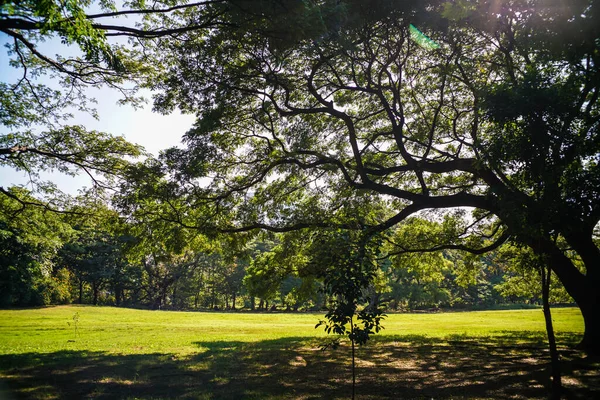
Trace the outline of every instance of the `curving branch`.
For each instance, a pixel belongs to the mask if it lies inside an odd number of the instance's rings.
[[[26,207],[31,206],[43,209],[54,213],[70,215],[84,215],[88,213],[80,211],[67,210],[54,208],[49,204],[44,202],[27,200],[24,199],[7,190],[0,186],[0,193],[1,193],[14,200],[20,204],[20,208],[11,213],[13,217],[25,210]]]
[[[472,248],[468,246],[460,244],[441,244],[430,247],[418,248],[403,248],[400,250],[389,253],[383,258],[386,258],[390,256],[414,253],[428,253],[446,250],[456,250],[465,251],[477,255],[485,254],[498,248],[507,242],[511,237],[510,232],[505,231],[492,243],[486,246],[479,248]]]

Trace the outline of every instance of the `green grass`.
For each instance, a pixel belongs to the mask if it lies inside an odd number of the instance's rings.
[[[19,310],[0,310],[0,354],[17,354],[25,352],[45,353],[63,350],[103,351],[114,354],[144,354],[158,351],[166,353],[189,354],[199,351],[198,343],[218,341],[254,342],[280,339],[288,337],[314,338],[324,336],[323,331],[313,328],[323,314],[256,313],[211,313],[137,310],[109,307],[72,306],[60,306],[47,308]],[[501,336],[517,332],[530,332],[545,333],[545,326],[541,310],[514,310],[510,311],[487,311],[423,314],[389,314],[384,323],[385,328],[379,336],[418,335],[435,338],[441,338],[452,335],[480,336]],[[562,308],[552,311],[556,331],[578,334],[583,333],[583,321],[578,310],[574,308]],[[73,317],[76,312],[79,316],[76,333]]]
[[[15,354],[32,351],[42,353],[64,350],[73,350],[102,351],[114,354],[144,354],[156,352],[173,353],[184,355],[201,351],[198,343],[220,341],[231,341],[252,342],[279,339],[287,337],[302,337],[311,338],[318,334],[314,327],[320,315],[302,314],[286,314],[212,313],[138,310],[109,307],[75,306],[59,306],[55,307],[29,310],[0,310],[0,354]],[[79,316],[77,335],[75,331],[73,317],[76,312]]]
[[[313,329],[322,314],[248,313],[206,313],[135,310],[109,307],[61,306],[26,310],[0,310],[0,378],[11,393],[19,398],[202,398],[210,399],[316,398],[347,398],[349,386],[348,345],[336,350],[318,350],[326,338],[322,330]],[[385,330],[359,352],[358,398],[543,398],[547,395],[548,365],[543,314],[538,310],[488,311],[424,314],[390,314],[384,323]],[[579,310],[572,308],[553,309],[553,318],[565,364],[566,384],[574,398],[590,398],[598,394],[598,364],[582,364],[582,354],[570,348],[581,338],[583,323]],[[73,316],[77,313],[79,317],[76,332]]]

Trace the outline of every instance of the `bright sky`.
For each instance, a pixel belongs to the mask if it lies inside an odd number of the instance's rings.
[[[118,136],[124,136],[128,141],[142,145],[149,152],[157,155],[160,150],[170,147],[179,145],[182,136],[191,126],[195,119],[193,115],[183,115],[178,112],[166,116],[151,112],[151,101],[142,109],[135,110],[129,106],[120,106],[116,104],[119,99],[119,94],[109,89],[90,91],[91,96],[96,98],[98,102],[96,106],[99,116],[99,121],[89,115],[80,113],[69,123],[75,125],[82,125],[91,130],[103,131]],[[90,180],[86,176],[70,177],[56,172],[42,175],[44,179],[51,179],[63,191],[75,195],[82,186],[90,186]],[[7,187],[17,184],[27,184],[27,174],[5,167],[0,167],[0,186]],[[16,81],[22,72],[8,65],[9,58],[4,49],[0,49],[0,79],[5,82],[11,82]],[[47,42],[44,47],[48,54],[64,51],[64,46],[54,50],[52,43]],[[0,44],[6,43],[6,35],[0,32]],[[150,93],[146,97],[150,100]]]

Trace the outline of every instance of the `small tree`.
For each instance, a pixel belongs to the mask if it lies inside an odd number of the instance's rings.
[[[316,267],[324,281],[324,290],[332,299],[329,312],[325,316],[325,320],[320,320],[316,327],[324,326],[326,333],[348,336],[351,344],[352,360],[352,399],[355,398],[356,371],[355,354],[356,344],[363,345],[368,341],[371,335],[378,332],[382,329],[381,322],[385,315],[382,307],[370,302],[371,299],[365,296],[366,289],[372,284],[376,276],[377,266],[375,260],[380,243],[366,235],[356,232],[334,230],[319,234],[313,244],[311,251],[313,255],[312,264]],[[364,304],[369,304],[360,311],[359,307]],[[333,346],[337,346],[339,341],[335,341]]]

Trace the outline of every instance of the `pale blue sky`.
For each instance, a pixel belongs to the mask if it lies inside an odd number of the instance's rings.
[[[99,116],[99,121],[89,115],[80,113],[69,123],[84,126],[91,130],[103,131],[116,135],[124,136],[128,141],[142,145],[149,152],[157,155],[160,150],[179,144],[182,136],[191,126],[195,118],[191,115],[182,115],[179,111],[166,116],[151,112],[150,102],[142,109],[135,110],[129,106],[120,106],[116,104],[119,99],[119,95],[116,91],[108,89],[89,91],[91,96],[96,98],[98,102],[96,106]],[[83,176],[74,178],[57,173],[43,175],[56,183],[60,189],[68,193],[75,194],[80,187],[90,185],[89,179]],[[25,184],[27,180],[26,174],[4,167],[0,167],[0,186],[7,187],[17,184]],[[0,52],[0,72],[2,81],[12,81],[19,76],[20,72],[8,66],[8,57],[4,48]],[[64,51],[64,46],[48,43],[44,44],[44,48],[49,54]],[[6,39],[5,35],[0,33],[0,43],[4,43]]]

